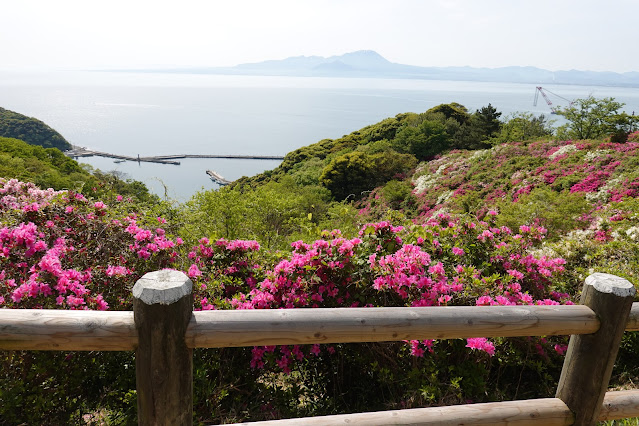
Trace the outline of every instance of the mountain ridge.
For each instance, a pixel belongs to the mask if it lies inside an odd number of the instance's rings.
[[[232,67],[207,67],[168,69],[154,69],[136,70],[140,72],[158,72],[204,74],[249,75],[278,76],[317,77],[385,78],[497,82],[544,84],[599,85],[604,86],[639,87],[639,72],[634,71],[621,73],[609,71],[566,70],[552,71],[532,66],[510,66],[494,68],[479,68],[467,66],[427,67],[395,63],[388,60],[374,50],[361,50],[327,57],[317,56],[295,56],[282,59],[240,64]]]

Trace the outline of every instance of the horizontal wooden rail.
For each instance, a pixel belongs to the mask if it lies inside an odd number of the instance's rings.
[[[599,321],[588,307],[579,305],[563,306],[503,306],[391,308],[344,308],[206,311],[195,312],[186,334],[188,347],[231,347],[294,344],[395,341],[414,339],[448,339],[466,337],[500,337],[552,335],[588,334],[599,330]]]
[[[629,315],[627,325],[625,331],[639,331],[639,302],[635,302],[632,306]]]
[[[238,425],[263,426],[295,426],[382,425],[443,425],[510,425],[515,423],[519,425],[573,425],[574,416],[563,401],[557,398],[540,399],[434,407],[350,414],[244,423]],[[604,421],[639,416],[639,390],[607,392],[599,416],[599,421]]]
[[[606,392],[601,410],[599,414],[599,421],[605,421],[616,420],[631,417],[639,417],[639,390],[626,390],[622,391]]]
[[[395,341],[413,339],[446,339],[466,337],[500,337],[583,334],[594,333],[599,327],[599,321],[589,308],[581,305],[561,306],[527,306],[385,308],[329,308],[307,309],[198,311],[193,313],[185,338],[188,347],[193,348],[323,343]],[[100,350],[104,351],[135,350],[138,340],[132,312],[110,311],[81,311],[0,309],[0,349],[19,350]]]
[[[89,351],[93,350],[108,351],[127,351],[134,350],[137,345],[138,339],[132,311],[53,310],[29,309],[0,309],[0,349],[17,350],[72,350]]]
[[[186,335],[186,345],[192,348],[293,344],[394,341],[413,339],[445,339],[467,337],[512,337],[521,336],[586,334],[595,332],[600,326],[594,312],[582,305],[533,306],[521,305],[516,306],[466,307],[386,308],[338,308],[214,311],[197,311],[193,313]],[[126,351],[135,349],[138,341],[132,312],[108,311],[17,309],[0,309],[0,350],[79,350]],[[639,303],[633,304],[626,331],[639,331]]]
[[[574,424],[573,415],[564,402],[557,398],[544,398],[546,399],[525,400],[422,408],[328,416],[279,420],[249,423],[241,423],[241,425],[262,426],[322,426],[355,425],[364,426],[398,425],[415,426],[500,425],[511,425],[566,426]]]

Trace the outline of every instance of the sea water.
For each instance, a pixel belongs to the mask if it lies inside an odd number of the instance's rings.
[[[238,76],[107,72],[58,72],[54,73],[0,73],[0,106],[41,120],[57,130],[72,144],[99,151],[132,156],[146,156],[176,154],[282,155],[325,138],[337,138],[368,125],[403,112],[422,112],[441,103],[458,102],[472,111],[490,103],[505,115],[520,112],[549,115],[550,108],[541,100],[533,107],[535,84],[419,80]],[[275,168],[279,160],[181,159],[179,165],[128,162],[116,163],[111,158],[90,157],[79,160],[103,171],[115,171],[127,177],[142,181],[155,193],[184,202],[197,191],[219,188],[206,174],[206,170],[214,170],[229,180]],[[611,97],[626,104],[627,112],[639,111],[639,88],[564,86],[544,87],[568,100],[590,96]],[[566,106],[567,102],[554,97],[557,106]]]

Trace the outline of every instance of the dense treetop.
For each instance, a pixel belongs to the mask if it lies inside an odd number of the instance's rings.
[[[57,148],[63,151],[71,149],[71,144],[59,133],[41,121],[0,107],[0,136],[11,138],[19,139],[33,145],[38,145],[47,148]]]

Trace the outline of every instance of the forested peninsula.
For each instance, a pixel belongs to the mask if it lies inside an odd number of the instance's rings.
[[[59,133],[41,121],[0,107],[0,137],[13,138],[22,140],[30,144],[41,146],[45,148],[56,148],[62,151],[71,149],[71,144]]]
[[[169,267],[186,273],[194,283],[194,310],[409,306],[557,305],[578,303],[584,279],[595,271],[615,274],[639,285],[639,117],[627,114],[616,100],[588,97],[560,111],[567,124],[558,127],[547,117],[521,113],[505,117],[491,103],[473,112],[458,103],[443,104],[421,113],[402,113],[335,139],[326,139],[288,153],[279,167],[259,175],[243,178],[219,190],[201,191],[183,204],[151,195],[143,184],[82,166],[61,153],[55,136],[29,137],[42,131],[17,131],[19,119],[0,108],[0,199],[0,308],[132,310],[131,288],[144,273]],[[554,396],[568,341],[566,335],[537,338],[479,338],[356,344],[299,345],[194,350],[194,421],[198,425]],[[101,424],[132,424],[136,420],[135,360],[132,352],[80,352],[0,351],[0,423]],[[625,333],[610,387],[623,388],[639,380],[639,340],[635,333]]]

